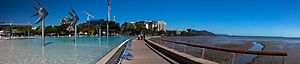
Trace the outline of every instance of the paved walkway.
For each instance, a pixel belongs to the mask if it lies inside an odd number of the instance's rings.
[[[156,53],[154,51],[147,47],[146,42],[143,40],[133,40],[131,46],[131,51],[132,49],[131,53],[133,54],[133,57],[131,59],[133,60],[126,60],[122,61],[122,64],[170,64],[170,63],[161,57]]]

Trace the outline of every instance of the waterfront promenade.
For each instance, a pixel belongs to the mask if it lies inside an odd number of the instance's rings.
[[[138,40],[134,39],[132,42],[131,48],[132,52],[130,52],[134,55],[133,56],[131,59],[133,60],[126,60],[122,61],[122,64],[170,64],[169,62],[160,56],[152,50],[147,46],[145,41],[143,40]]]

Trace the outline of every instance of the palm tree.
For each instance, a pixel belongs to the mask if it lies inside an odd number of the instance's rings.
[[[135,24],[126,22],[122,25],[121,29],[122,27],[122,33],[125,35],[134,35],[135,33],[135,29],[137,28]]]

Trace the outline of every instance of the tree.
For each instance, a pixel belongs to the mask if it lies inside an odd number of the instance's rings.
[[[60,33],[59,32],[59,26],[47,26],[45,29],[45,31],[46,33],[51,35],[56,34]]]
[[[5,27],[0,26],[0,30],[6,29],[5,28]]]
[[[146,24],[140,23],[135,23],[136,27],[136,29],[135,29],[137,33],[135,34],[140,34],[142,31],[144,33],[146,28],[145,25]]]
[[[159,32],[160,35],[164,35],[166,32],[167,31],[161,30]]]
[[[68,26],[68,24],[63,24],[61,25],[60,25],[58,30],[59,32],[59,34],[64,35],[68,34],[70,32],[66,30]]]
[[[79,26],[82,27],[86,27],[84,28],[80,28],[80,31],[89,33],[94,34],[98,34],[99,29],[98,31],[99,25],[100,27],[102,30],[102,31],[106,31],[106,29],[107,21],[103,19],[96,19],[98,20],[93,20],[87,21],[87,23],[80,24]],[[109,33],[120,33],[121,29],[120,25],[114,21],[111,21],[107,24],[109,24]]]
[[[4,24],[6,22],[0,21],[0,24]]]
[[[166,31],[166,35],[169,36],[177,36],[177,31],[172,30],[174,31],[167,30],[169,31]]]
[[[122,35],[135,35],[135,33],[136,25],[132,23],[124,22],[126,23],[122,24],[121,30],[122,28],[121,32],[124,34]]]

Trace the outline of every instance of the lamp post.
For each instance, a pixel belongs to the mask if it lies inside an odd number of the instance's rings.
[[[106,35],[107,33],[107,39],[109,35],[109,28],[110,16],[110,9],[111,11],[110,4],[110,0],[108,0],[108,10],[107,19],[107,23],[106,27],[107,25],[107,30]]]
[[[101,34],[102,36],[101,29],[101,21],[99,21],[99,30],[98,28],[99,32],[98,31],[99,35],[100,40],[101,38]]]
[[[90,19],[90,17],[94,18],[95,17],[86,11],[84,11],[84,14],[88,15],[87,16],[87,21],[91,20]],[[99,30],[98,34],[98,37],[101,38],[101,21],[100,20],[98,27],[99,25],[98,32]],[[89,22],[88,22],[89,24],[91,23]]]
[[[30,31],[31,25],[28,21],[28,26],[27,33],[27,37],[30,37]]]

